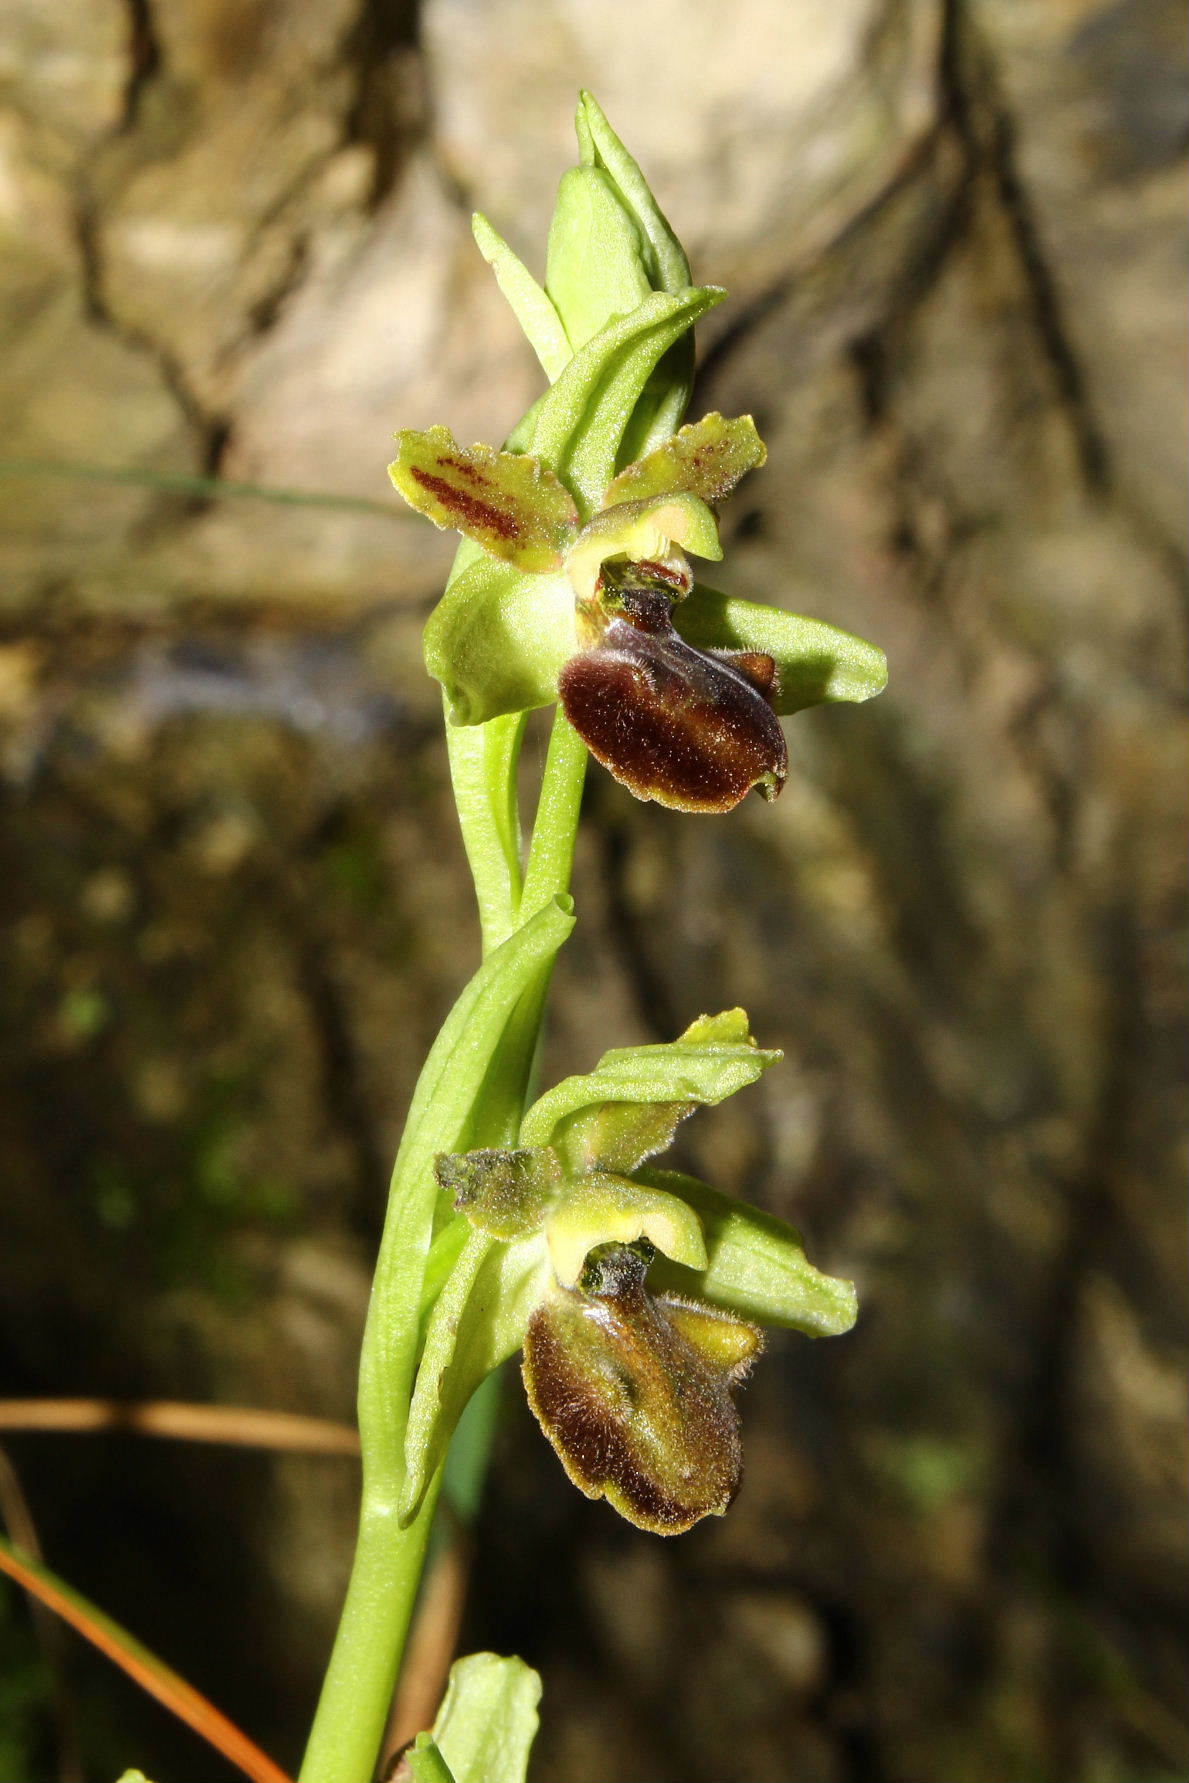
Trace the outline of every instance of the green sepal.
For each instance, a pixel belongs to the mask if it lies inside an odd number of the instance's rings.
[[[630,314],[653,290],[645,267],[644,245],[637,225],[618,197],[609,178],[597,167],[577,166],[562,176],[548,237],[545,288],[575,352],[607,325]]]
[[[572,498],[551,468],[530,455],[496,451],[482,443],[463,448],[445,426],[435,426],[424,432],[404,430],[397,434],[398,456],[388,469],[393,484],[411,506],[441,529],[456,529],[486,552],[524,572],[543,574],[561,568],[563,553],[578,525],[578,516]]]
[[[693,495],[712,507],[722,504],[749,470],[760,467],[766,461],[766,450],[750,415],[727,419],[714,411],[697,422],[686,425],[657,448],[618,474],[607,490],[604,504],[607,509],[618,503],[651,499],[680,491]]]
[[[714,1105],[759,1079],[763,1071],[783,1057],[779,1051],[759,1048],[751,1037],[746,1013],[738,1009],[699,1018],[673,1043],[617,1049],[605,1053],[593,1073],[564,1080],[539,1099],[525,1115],[520,1136],[522,1145],[553,1145],[569,1172],[598,1167],[628,1172],[663,1146],[664,1121],[658,1122],[654,1105],[675,1105],[681,1110],[668,1131],[670,1140],[678,1119],[697,1105]]]
[[[770,701],[778,714],[786,715],[823,703],[843,701],[862,702],[880,693],[888,681],[885,652],[864,640],[824,622],[799,616],[777,608],[732,598],[699,583],[673,611],[673,626],[689,643],[702,650],[742,650],[770,655],[777,663],[780,687]]]
[[[573,588],[567,577],[526,575],[483,554],[454,578],[428,620],[422,641],[427,672],[441,683],[446,694],[452,724],[474,725],[495,717],[548,705],[557,699],[557,678],[564,663],[578,649]]]
[[[645,1238],[663,1255],[695,1271],[707,1267],[707,1252],[699,1218],[683,1199],[610,1172],[595,1169],[571,1181],[544,1225],[554,1275],[564,1288],[577,1286],[590,1252],[605,1244],[632,1245]]]
[[[446,1693],[434,1723],[433,1738],[456,1783],[524,1783],[531,1747],[539,1724],[538,1709],[542,1689],[540,1676],[521,1659],[484,1652],[466,1656],[451,1667]]]
[[[551,382],[555,380],[572,356],[572,348],[561,319],[549,296],[482,213],[475,213],[472,218],[472,231],[479,250],[493,271],[500,289]]]
[[[700,1216],[708,1253],[708,1267],[698,1273],[658,1255],[649,1272],[650,1290],[693,1296],[760,1324],[792,1328],[812,1337],[839,1335],[851,1329],[857,1317],[857,1298],[853,1283],[824,1274],[807,1261],[800,1233],[784,1221],[725,1195],[697,1179],[679,1173],[649,1168],[641,1171],[641,1180],[658,1190],[681,1197]]]
[[[529,1318],[551,1272],[547,1254],[538,1234],[513,1242],[500,1241],[483,1232],[472,1230],[430,1312],[405,1433],[405,1476],[398,1513],[401,1526],[406,1528],[416,1515],[429,1482],[444,1459],[451,1435],[470,1397],[487,1375],[521,1347]]]
[[[554,469],[574,494],[584,518],[596,511],[615,470],[617,455],[632,413],[661,356],[727,294],[718,287],[690,287],[675,293],[656,293],[644,299],[629,316],[604,328],[582,348],[514,430],[508,443],[516,451],[531,452]]]

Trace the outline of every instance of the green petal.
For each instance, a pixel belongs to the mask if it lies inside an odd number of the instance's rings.
[[[765,463],[766,450],[749,415],[728,420],[716,412],[688,425],[647,455],[621,472],[607,489],[604,506],[686,491],[715,508],[729,495],[746,472]]]
[[[478,724],[503,714],[533,709],[556,701],[558,673],[578,647],[574,616],[574,591],[566,577],[526,575],[483,555],[451,582],[426,625],[423,643],[427,671],[442,684],[448,699],[451,723]]]
[[[708,1261],[698,1218],[684,1201],[606,1169],[587,1169],[566,1178],[558,1154],[550,1147],[508,1149],[481,1149],[458,1155],[440,1155],[435,1161],[436,1180],[475,1231],[501,1240],[521,1240],[543,1230],[557,1279],[568,1287],[577,1284],[590,1251],[607,1244],[632,1245],[645,1238],[666,1256],[699,1270]],[[425,1278],[444,1293],[470,1291],[452,1289],[453,1271],[466,1268],[459,1260],[468,1242],[454,1243],[454,1222],[435,1241]],[[631,1112],[637,1117],[658,1116],[653,1151],[667,1145],[685,1108],[678,1104]]]
[[[455,528],[490,554],[524,572],[546,573],[560,567],[563,553],[579,519],[570,494],[551,469],[533,457],[478,445],[462,448],[447,428],[438,425],[421,434],[408,429],[398,434],[398,458],[388,467],[392,482],[413,508],[442,529]]]
[[[541,1683],[539,1675],[522,1660],[483,1652],[458,1660],[451,1668],[445,1697],[434,1723],[433,1737],[456,1783],[524,1783],[531,1746],[537,1730]]]
[[[703,1299],[758,1323],[792,1328],[812,1337],[839,1335],[851,1329],[857,1317],[857,1299],[853,1283],[823,1274],[806,1260],[801,1235],[785,1222],[723,1194],[694,1178],[668,1171],[648,1169],[641,1173],[645,1183],[687,1200],[702,1222],[709,1258],[707,1269],[699,1274],[658,1256],[649,1272],[650,1287]]]
[[[652,500],[625,502],[597,513],[582,530],[566,555],[566,570],[578,600],[592,600],[601,564],[611,557],[623,557],[634,564],[666,560],[673,544],[703,559],[721,561],[722,551],[715,516],[701,500],[690,494],[674,493]]]
[[[699,1104],[692,1099],[681,1101],[607,1101],[585,1109],[559,1124],[558,1139],[570,1171],[582,1171],[599,1167],[616,1173],[632,1172],[647,1159],[669,1148],[679,1125]]]
[[[570,169],[562,178],[548,237],[546,291],[562,322],[572,348],[578,350],[609,323],[629,315],[653,290],[644,263],[644,246],[637,225],[617,195],[609,178],[596,167],[581,166]]]
[[[572,356],[572,349],[564,326],[550,298],[504,240],[480,212],[472,217],[472,231],[479,250],[494,272],[498,285],[551,382],[555,380]]]
[[[521,1348],[529,1318],[551,1274],[545,1243],[538,1235],[507,1244],[479,1231],[471,1231],[432,1309],[409,1411],[405,1437],[405,1478],[399,1510],[402,1528],[414,1519],[428,1483],[445,1457],[451,1435],[471,1395],[491,1371]]]
[[[821,703],[844,701],[862,702],[882,692],[888,678],[884,651],[862,639],[823,622],[792,614],[782,609],[728,597],[700,583],[673,611],[673,625],[686,641],[701,649],[741,650],[765,654],[776,660],[780,685],[771,702],[778,714],[790,714]]]
[[[541,1097],[526,1114],[521,1130],[522,1145],[554,1145],[567,1169],[576,1171],[596,1166],[626,1172],[657,1151],[669,1117],[657,1117],[656,1104],[676,1105],[680,1110],[668,1132],[696,1105],[713,1105],[757,1080],[764,1071],[783,1056],[779,1051],[759,1049],[750,1035],[745,1011],[734,1010],[700,1018],[674,1043],[611,1050],[605,1054],[592,1074],[568,1078]]]
[[[667,1257],[696,1270],[706,1268],[707,1254],[699,1219],[683,1199],[606,1171],[592,1171],[569,1183],[544,1225],[555,1277],[564,1287],[576,1287],[590,1252],[605,1243],[632,1245],[645,1238]]]

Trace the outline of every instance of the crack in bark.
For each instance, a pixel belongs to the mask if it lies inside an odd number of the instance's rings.
[[[587,796],[592,805],[593,826],[600,841],[600,856],[609,935],[619,960],[643,1026],[658,1042],[671,1040],[681,1027],[666,979],[654,963],[655,952],[647,943],[626,881],[626,869],[634,847],[631,826],[615,810],[613,801],[603,790],[592,787]]]
[[[304,230],[298,232],[291,243],[284,268],[275,282],[249,309],[247,318],[249,335],[255,337],[266,334],[277,324],[289,300],[300,287],[311,260],[309,234]]]
[[[998,1485],[989,1498],[984,1575],[990,1580],[1037,1576],[1039,1561],[1041,1589],[1056,1590],[1091,1616],[1122,1607],[1134,1587],[1115,1583],[1096,1555],[1093,1508],[1088,1499],[1094,1466],[1080,1453],[1077,1381],[1081,1348],[1079,1309],[1085,1283],[1099,1271],[1115,1281],[1128,1266],[1144,1268],[1113,1188],[1114,1173],[1133,1155],[1127,1135],[1137,1108],[1136,1091],[1147,1065],[1141,931],[1137,913],[1125,903],[1104,914],[1105,974],[1113,988],[1112,1005],[1099,1049],[1105,1068],[1097,1108],[1087,1128],[1081,1169],[1064,1187],[1066,1229],[1039,1297],[1030,1374],[1016,1398],[1019,1413],[1000,1450]],[[1085,1761],[1078,1739],[1079,1699],[1064,1671],[1070,1655],[1058,1635],[1041,1661],[1048,1676],[1039,1689],[1048,1707],[1062,1774],[1071,1774]],[[989,1634],[988,1669],[993,1673],[1002,1641],[996,1623],[1005,1606],[992,1600],[984,1611]]]
[[[958,152],[958,173],[941,211],[912,242],[882,314],[854,347],[868,421],[882,422],[889,410],[888,369],[895,361],[895,337],[936,284],[976,220],[981,187],[988,186],[1004,222],[1027,298],[1028,317],[1074,439],[1082,483],[1088,494],[1100,496],[1114,492],[1107,440],[1094,412],[1086,375],[1070,332],[1058,280],[1046,253],[1034,206],[1018,167],[1017,132],[991,53],[972,25],[965,0],[942,0],[942,26],[936,74],[937,118],[895,175],[818,255],[814,267],[819,270],[860,241],[899,196],[916,184],[936,176],[938,158],[948,145]],[[788,273],[741,307],[732,323],[719,334],[701,360],[698,378],[703,384],[716,376],[733,354],[783,308],[798,286],[798,276]]]
[[[826,265],[856,241],[881,218],[885,211],[931,167],[944,133],[938,121],[922,134],[908,155],[880,190],[868,199],[819,253],[803,274],[786,273],[750,299],[732,305],[733,319],[722,326],[699,358],[697,372],[698,386],[710,382],[730,359],[794,295],[800,279]],[[692,407],[697,407],[697,391]]]
[[[136,125],[146,89],[161,71],[163,59],[160,41],[156,32],[151,0],[124,0],[128,18],[128,73],[124,89],[122,114],[116,133],[129,133]]]
[[[362,0],[359,13],[343,44],[343,59],[354,78],[354,95],[345,118],[343,145],[364,145],[372,155],[372,178],[367,203],[369,213],[377,211],[396,184],[411,140],[423,129],[423,105],[408,72],[414,65],[420,69],[421,0]]]
[[[981,188],[988,186],[1004,221],[1027,299],[1029,320],[1074,439],[1082,482],[1088,494],[1103,495],[1112,485],[1107,444],[1093,412],[1081,363],[1071,338],[1055,275],[1046,256],[1033,205],[1017,166],[1017,132],[990,52],[971,24],[964,0],[943,0],[944,21],[938,63],[939,139],[949,138],[959,153],[959,175],[938,223],[911,247],[901,275],[880,319],[853,347],[868,423],[883,423],[890,410],[890,368],[895,362],[896,336],[933,289],[977,220]]]
[[[1038,688],[1022,706],[1007,728],[1007,733],[1025,767],[1031,772],[1039,789],[1052,830],[1054,864],[1059,872],[1068,874],[1076,865],[1075,844],[1079,802],[1077,785],[1054,759],[1054,752],[1045,745],[1045,722],[1049,715],[1062,709],[1060,691],[1053,668],[1036,657],[1044,676]]]
[[[356,90],[340,142],[301,170],[297,178],[259,220],[248,249],[347,143],[363,142],[372,150],[376,166],[367,208],[374,210],[395,182],[410,130],[397,114],[392,77],[394,59],[407,58],[419,50],[420,0],[362,0],[358,19],[344,43],[344,58],[356,74]],[[146,329],[121,319],[106,294],[100,200],[87,171],[79,171],[74,197],[74,224],[81,269],[82,303],[87,319],[153,360],[194,438],[197,462],[203,474],[216,477],[222,468],[233,433],[233,416],[213,410],[199,398],[178,356]],[[153,0],[124,0],[128,20],[127,67],[120,118],[108,133],[109,140],[133,133],[140,120],[145,93],[163,71],[164,59],[153,13]],[[311,260],[309,232],[297,230],[278,276],[246,311],[244,331],[215,360],[223,365],[253,340],[275,327],[292,295],[300,288]],[[191,515],[209,507],[208,497],[187,498],[183,510]]]
[[[1030,318],[1073,434],[1084,486],[1089,494],[1104,494],[1111,489],[1112,477],[1106,440],[1094,414],[1082,365],[1069,329],[1057,279],[1046,254],[1034,206],[1018,167],[1018,132],[991,53],[969,22],[965,0],[943,0],[945,16],[939,77],[955,129],[974,166],[985,167],[990,174],[1030,301]]]
[[[197,462],[205,475],[218,475],[232,432],[231,417],[208,410],[192,389],[175,354],[145,330],[118,317],[109,304],[105,289],[105,271],[97,200],[84,175],[76,188],[73,215],[80,264],[82,305],[86,318],[134,351],[148,355],[155,365],[167,390],[174,399],[194,439]],[[186,497],[185,512],[201,512],[209,506],[212,497]]]

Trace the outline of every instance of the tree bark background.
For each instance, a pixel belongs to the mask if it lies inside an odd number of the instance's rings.
[[[672,1544],[639,1535],[573,1492],[512,1391],[478,1543],[466,1645],[520,1651],[545,1673],[545,1719],[534,1774],[557,1783],[1151,1783],[1184,1776],[1183,714],[1184,22],[1170,0],[486,0],[0,0],[0,683],[4,987],[0,1350],[5,1392],[193,1397],[350,1416],[355,1355],[389,1160],[421,1057],[478,950],[419,635],[451,546],[383,504],[390,432],[443,420],[463,439],[498,439],[539,387],[531,360],[468,236],[479,207],[536,266],[579,84],[592,87],[650,176],[702,279],[733,293],[703,328],[695,410],[753,411],[771,452],[728,516],[729,586],[857,630],[887,647],[892,682],[878,703],[795,718],[784,798],[726,819],[675,819],[593,775],[576,887],[582,923],[561,962],[546,1078],[589,1066],[606,1045],[670,1037],[696,1014],[742,1002],[785,1067],[688,1130],[690,1165],[802,1225],[816,1261],[859,1282],[863,1315],[845,1341],[775,1340],[743,1403],[748,1480],[730,1517]],[[346,1572],[355,1488],[349,1462],[141,1448],[129,1439],[23,1437],[10,1443],[53,1565],[149,1641],[288,1763],[298,1754]],[[210,1780],[211,1759],[78,1652],[71,1663],[95,1770]],[[0,1776],[52,1775],[22,1609],[3,1599]],[[45,465],[147,469],[376,499],[376,512],[265,504],[48,473]]]

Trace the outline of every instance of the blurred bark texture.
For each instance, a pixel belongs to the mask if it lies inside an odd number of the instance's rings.
[[[482,1525],[465,1641],[523,1654],[545,1672],[546,1714],[535,1774],[554,1783],[1151,1783],[1184,1776],[1184,1253],[1181,1210],[1183,795],[1183,25],[1174,0],[0,0],[0,452],[0,716],[3,732],[2,1390],[228,1400],[345,1417],[388,1164],[422,1053],[478,952],[432,687],[417,642],[451,545],[404,515],[223,499],[31,471],[28,460],[129,468],[384,499],[391,430],[444,420],[462,439],[498,439],[539,388],[535,369],[468,235],[477,207],[536,265],[579,84],[592,87],[650,175],[702,278],[733,292],[703,330],[696,410],[754,411],[771,453],[729,515],[728,586],[858,630],[888,648],[892,685],[877,703],[792,720],[790,783],[777,806],[694,820],[639,806],[595,771],[576,888],[582,923],[561,965],[546,1077],[589,1065],[605,1045],[671,1036],[698,1012],[743,1003],[785,1067],[689,1130],[687,1160],[805,1227],[816,1260],[859,1281],[864,1312],[849,1339],[775,1341],[744,1402],[748,1478],[732,1515],[671,1544],[637,1534],[573,1493],[512,1390]],[[10,1443],[52,1564],[133,1626],[286,1762],[298,1754],[350,1553],[353,1463],[32,1435]],[[78,1651],[72,1664],[99,1775],[134,1761],[179,1783],[215,1776],[210,1759]],[[51,1775],[15,1598],[0,1626],[13,1665],[3,1745]]]

